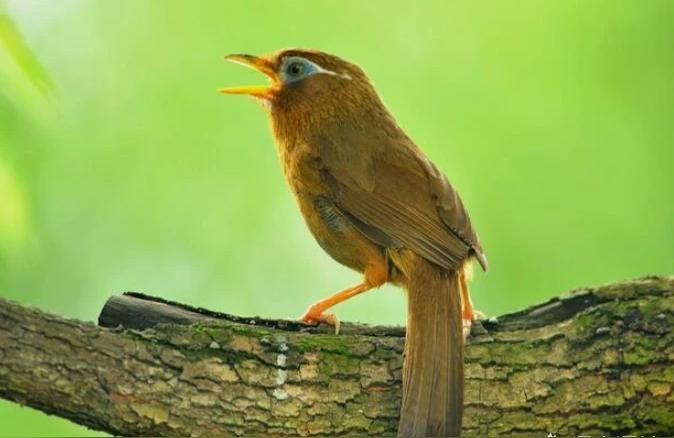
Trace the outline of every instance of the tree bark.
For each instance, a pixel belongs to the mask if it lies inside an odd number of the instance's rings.
[[[343,334],[335,335],[323,328],[313,329],[293,322],[234,317],[135,294],[112,297],[99,318],[101,327],[85,322],[69,320],[0,299],[0,396],[102,431],[122,435],[394,435],[397,426],[404,329],[343,324]],[[648,277],[642,279],[580,290],[525,310],[475,324],[466,349],[466,391],[464,436],[529,435],[545,436],[550,432],[566,436],[674,435],[674,333],[674,277]]]

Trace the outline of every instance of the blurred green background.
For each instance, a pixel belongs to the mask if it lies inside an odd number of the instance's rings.
[[[307,1],[18,1],[0,2],[0,296],[70,317],[94,321],[108,295],[131,289],[231,313],[277,317],[298,316],[310,302],[357,281],[358,275],[330,260],[309,235],[281,174],[264,111],[248,98],[217,95],[217,87],[265,81],[260,74],[221,61],[230,52],[264,53],[291,45],[332,51],[363,66],[400,123],[446,173],[461,193],[480,234],[492,267],[488,275],[477,272],[472,291],[476,307],[490,316],[511,311],[578,287],[654,273],[674,273],[674,1],[401,2],[341,0]],[[0,400],[0,435],[91,435],[90,430]],[[387,287],[342,304],[335,310],[343,320],[398,324],[404,322],[404,298],[399,291]]]

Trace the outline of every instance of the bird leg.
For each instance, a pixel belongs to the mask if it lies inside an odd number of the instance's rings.
[[[364,273],[365,277],[363,281],[358,284],[335,293],[326,298],[311,304],[304,314],[297,320],[309,324],[317,324],[322,322],[331,325],[335,327],[335,334],[339,334],[340,323],[336,316],[330,313],[323,313],[329,308],[350,298],[359,294],[380,286],[386,282],[388,272],[388,268],[385,266],[372,266],[367,268]]]
[[[459,276],[461,295],[463,327],[464,340],[470,333],[472,322],[481,317],[485,317],[483,313],[474,309],[473,307],[468,285],[467,276],[465,270],[461,270]]]
[[[316,324],[322,322],[334,326],[336,335],[339,332],[340,322],[334,314],[330,313],[324,313],[327,309],[356,295],[371,289],[374,286],[368,285],[364,280],[363,282],[340,291],[324,299],[313,303],[299,319],[299,321],[311,324]]]

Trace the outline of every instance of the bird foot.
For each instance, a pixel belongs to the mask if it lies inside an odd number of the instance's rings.
[[[471,308],[469,312],[464,310],[462,317],[463,323],[463,330],[464,342],[470,334],[473,321],[476,321],[480,319],[486,319],[486,315],[482,312]]]
[[[338,318],[333,314],[329,313],[323,313],[323,310],[316,306],[312,305],[307,310],[298,320],[300,322],[311,325],[317,325],[323,323],[334,327],[335,335],[339,334],[340,328],[340,322]]]
[[[483,319],[481,320],[487,319],[485,314],[482,312],[478,310],[473,309],[473,321],[479,320]]]

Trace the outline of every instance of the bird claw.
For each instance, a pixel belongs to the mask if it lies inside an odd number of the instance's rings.
[[[338,318],[333,314],[328,314],[324,313],[318,309],[314,309],[312,305],[297,321],[307,324],[312,325],[317,325],[323,323],[334,327],[335,335],[338,335],[340,330],[340,322]]]
[[[486,319],[486,315],[484,313],[474,309],[471,309],[470,313],[464,313],[462,320],[463,322],[463,333],[464,341],[467,339],[471,332],[472,323],[481,319],[483,320]]]

